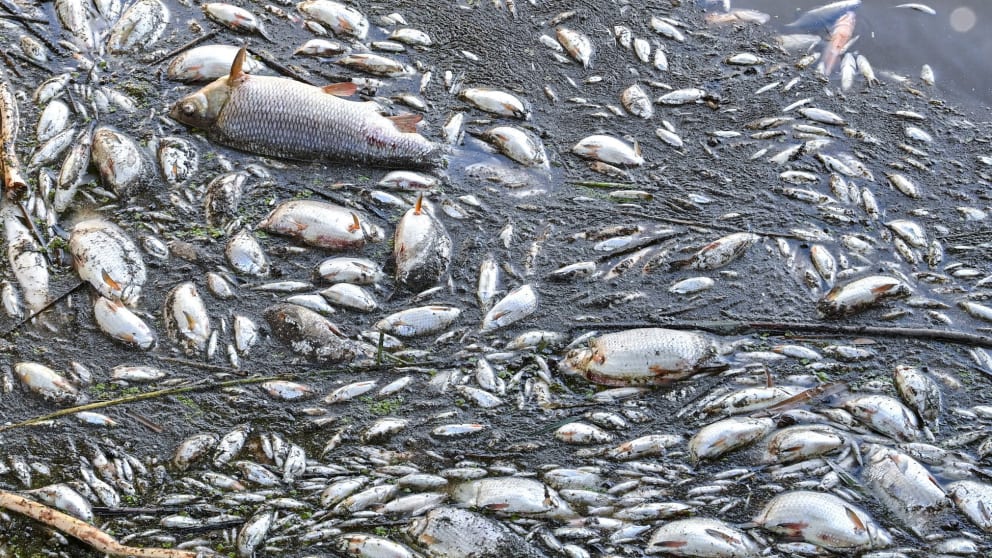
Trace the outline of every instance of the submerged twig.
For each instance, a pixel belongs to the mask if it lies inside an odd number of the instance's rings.
[[[86,543],[98,552],[118,556],[132,556],[138,558],[197,558],[197,552],[174,549],[134,547],[123,545],[107,533],[96,527],[69,515],[10,492],[0,491],[0,507],[22,514]]]
[[[83,411],[89,411],[123,404],[204,390],[217,389],[234,386],[252,384],[275,380],[289,379],[287,375],[274,375],[239,379],[220,382],[199,383],[194,385],[163,389],[102,401],[85,404],[60,410],[13,424],[0,425],[0,432],[17,428],[41,424],[53,419]]]
[[[5,338],[15,331],[19,329],[25,324],[29,322],[63,300],[70,295],[80,289],[83,285],[88,284],[86,281],[81,281],[70,289],[57,297],[49,301],[45,306],[16,323],[6,330],[0,333],[0,338]]]
[[[166,60],[183,52],[207,40],[211,39],[219,33],[219,30],[213,30],[196,38],[195,38],[188,42],[146,64],[148,66],[155,66]]]
[[[282,74],[296,80],[316,87],[316,83],[283,64],[265,52],[254,49],[248,49],[249,53],[263,61],[267,65]]]

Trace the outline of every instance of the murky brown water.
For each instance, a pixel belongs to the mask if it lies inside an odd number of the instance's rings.
[[[321,396],[346,383],[374,379],[381,386],[406,373],[415,379],[408,390],[384,401],[370,397],[327,407],[324,425],[302,411],[321,403],[276,401],[254,385],[208,389],[105,409],[122,426],[106,430],[82,427],[68,420],[0,432],[1,456],[51,465],[52,473],[36,473],[32,487],[78,479],[79,455],[89,456],[89,443],[129,452],[155,471],[128,504],[155,508],[163,495],[193,491],[203,498],[187,511],[199,519],[225,510],[246,518],[263,506],[218,507],[219,495],[191,484],[212,467],[205,459],[185,473],[165,466],[181,439],[203,432],[223,435],[240,423],[253,423],[256,434],[277,433],[303,448],[312,462],[377,473],[386,457],[371,454],[369,448],[386,449],[397,460],[433,474],[466,462],[486,468],[534,475],[546,466],[603,468],[611,486],[636,476],[634,468],[560,442],[550,432],[587,411],[609,411],[628,417],[628,426],[614,431],[615,443],[658,432],[689,437],[710,419],[677,415],[715,390],[763,383],[765,368],[779,384],[819,378],[892,394],[891,372],[896,364],[914,364],[944,376],[945,409],[939,441],[986,431],[989,425],[963,411],[992,403],[987,373],[962,346],[856,335],[791,335],[784,340],[821,350],[828,344],[863,343],[877,354],[862,362],[836,362],[816,372],[798,358],[751,365],[743,355],[731,375],[702,377],[660,388],[623,402],[598,402],[591,396],[601,388],[553,370],[563,350],[536,350],[493,359],[502,378],[519,380],[497,409],[482,409],[449,387],[443,390],[431,380],[455,370],[472,375],[477,357],[499,353],[514,335],[533,328],[559,331],[569,337],[631,324],[761,319],[821,323],[814,304],[831,285],[809,274],[809,249],[819,243],[867,273],[950,274],[957,268],[974,269],[978,276],[913,282],[914,294],[942,302],[954,326],[938,323],[922,308],[896,301],[836,323],[942,328],[987,334],[988,325],[954,306],[965,295],[985,296],[989,289],[975,284],[990,274],[987,220],[965,221],[956,207],[989,208],[988,175],[980,162],[992,133],[980,114],[965,122],[948,97],[981,106],[985,97],[969,96],[968,75],[925,55],[953,51],[950,37],[930,51],[911,41],[910,26],[946,21],[906,10],[880,11],[874,2],[859,11],[860,46],[876,66],[915,77],[922,62],[933,65],[939,84],[922,97],[895,85],[826,96],[821,80],[792,66],[795,56],[761,52],[781,68],[770,75],[721,63],[731,53],[756,49],[772,29],[747,27],[709,31],[687,4],[673,13],[693,30],[685,44],[669,43],[671,70],[660,73],[615,44],[609,30],[618,22],[655,41],[646,20],[668,7],[521,4],[516,20],[486,4],[426,9],[412,1],[361,6],[372,17],[398,11],[443,47],[404,53],[434,74],[422,95],[429,104],[424,133],[433,139],[451,111],[466,111],[472,132],[503,122],[533,129],[542,139],[552,162],[552,170],[518,177],[516,166],[468,141],[453,155],[442,193],[450,201],[471,193],[483,202],[464,219],[443,218],[455,242],[450,286],[420,302],[388,280],[376,293],[381,309],[369,316],[340,309],[331,319],[352,336],[394,311],[417,304],[444,303],[464,308],[453,337],[412,339],[414,365],[347,369],[304,362],[266,331],[261,310],[285,297],[249,289],[260,280],[240,278],[238,297],[226,302],[206,295],[203,275],[224,266],[225,232],[205,229],[200,212],[179,210],[157,175],[131,200],[84,203],[85,211],[101,211],[137,237],[155,227],[164,240],[188,242],[198,257],[148,261],[152,272],[139,308],[160,335],[158,347],[146,354],[113,344],[94,327],[89,296],[80,292],[58,310],[63,326],[54,333],[22,327],[3,363],[37,360],[63,372],[74,359],[94,369],[91,401],[150,390],[153,386],[119,386],[108,381],[109,370],[119,364],[150,364],[168,370],[170,382],[189,383],[288,373]],[[782,196],[781,170],[766,159],[794,142],[789,136],[760,140],[716,134],[770,115],[805,96],[879,138],[877,145],[855,141],[833,129],[834,150],[857,152],[875,174],[875,182],[857,181],[874,192],[885,216],[875,221],[853,203],[843,209],[849,221],[827,220],[817,205]],[[256,224],[276,202],[297,197],[327,199],[367,210],[389,234],[403,211],[371,203],[365,195],[386,171],[345,165],[264,162],[271,178],[252,178],[241,217]],[[197,283],[215,322],[243,313],[263,325],[264,340],[233,370],[220,350],[211,362],[184,358],[164,333],[161,308],[168,290],[186,279]],[[201,167],[192,189],[221,173],[224,159],[240,169],[260,159],[212,144],[181,126],[158,119],[167,105],[193,89],[173,83],[128,56],[107,57],[106,80],[142,94],[139,115],[112,114],[101,117],[137,138],[172,134],[191,139],[201,150]],[[610,280],[549,281],[548,274],[567,263],[593,259],[604,272],[629,254],[596,250],[575,233],[619,224],[675,229],[672,239],[657,243],[630,271]],[[502,290],[533,283],[541,299],[539,312],[496,334],[478,334],[482,311],[474,300],[479,264],[491,252],[504,267]],[[644,462],[667,469],[665,500],[690,501],[690,491],[730,468],[756,466],[751,450],[691,468],[683,444]],[[577,140],[595,132],[639,140],[647,164],[622,177],[603,177],[569,152]],[[905,170],[924,187],[920,199],[911,199],[885,184],[883,173],[905,163],[904,122],[890,115],[905,108],[923,112],[935,141],[925,148],[927,170]],[[619,106],[619,92],[637,80],[656,96],[670,87],[706,87],[720,104],[661,107],[650,121],[615,115],[605,105]],[[465,107],[442,84],[448,70],[466,86],[492,86],[512,91],[532,104],[529,122],[502,121]],[[578,13],[564,23],[588,33],[597,48],[591,69],[556,60],[535,40],[561,11],[574,8]],[[883,239],[884,222],[897,218],[916,219],[948,252],[941,266],[907,262]],[[727,268],[704,272],[670,266],[728,232],[759,232],[763,239]],[[721,513],[726,502],[703,502],[694,513],[745,523],[780,488],[763,474],[726,491],[738,503]],[[15,517],[0,519],[0,557],[55,547],[72,556],[89,555],[77,542],[61,546],[35,524]],[[300,247],[282,237],[261,237],[277,279],[311,280],[314,266],[330,253]],[[273,17],[268,28],[278,42],[252,44],[310,71],[317,81],[352,75],[333,64],[290,56],[309,33]],[[298,493],[296,485],[280,485],[276,490],[308,502],[306,513],[285,512],[288,523],[272,534],[285,537],[260,556],[332,552],[302,543],[291,527],[322,511],[314,493]],[[98,517],[118,534],[146,533],[133,543],[181,542],[195,536],[161,527],[152,512],[125,518]],[[0,396],[0,423],[16,423],[57,409],[19,387]],[[384,415],[412,420],[406,431],[373,444],[361,443],[359,433]],[[593,554],[643,555],[648,534],[616,546],[592,536],[575,541]],[[198,11],[177,5],[162,51],[189,41],[188,19],[207,25]],[[870,497],[862,504],[907,547],[927,547]],[[514,174],[509,184],[473,177],[462,165],[479,161],[493,162]],[[668,291],[675,282],[701,274],[714,278],[716,288],[690,297]],[[429,431],[445,423],[481,423],[488,428],[465,438],[439,438]],[[577,181],[618,182],[653,196],[625,203],[611,199],[603,185]],[[876,250],[860,259],[838,246],[842,233],[870,237]],[[551,404],[543,404],[525,389],[544,381],[537,357],[551,362]],[[654,134],[665,119],[686,139],[683,149],[673,149]],[[410,543],[395,527],[356,517],[349,530],[385,529],[391,538]],[[749,341],[750,351],[764,351],[784,339],[756,334],[720,341]],[[556,521],[522,518],[520,529],[542,534],[563,526]],[[76,285],[73,271],[64,267],[56,271],[52,291],[62,294]],[[378,96],[419,89],[414,80],[386,80]],[[756,98],[755,91],[773,81],[803,78],[791,93],[775,89]],[[385,241],[360,253],[389,267],[391,245]],[[231,551],[230,530],[202,534],[212,548]],[[947,514],[943,531],[976,530],[959,515]],[[812,156],[801,156],[789,168],[825,174]],[[350,427],[342,445],[324,456],[322,450],[334,434]],[[9,471],[0,476],[0,489],[25,489]],[[29,68],[22,88],[27,92],[45,75]],[[22,118],[33,126],[38,108],[24,102]],[[496,236],[509,223],[515,230],[508,248]],[[147,210],[164,211],[172,220],[154,220]],[[547,85],[558,95],[554,103],[542,91]],[[962,444],[972,454],[979,438]],[[898,37],[900,48],[882,47]],[[823,182],[807,187],[830,192]]]

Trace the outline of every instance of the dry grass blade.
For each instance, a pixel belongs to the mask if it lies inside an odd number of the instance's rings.
[[[174,549],[133,547],[122,545],[109,535],[98,528],[66,514],[12,493],[0,491],[0,507],[20,513],[84,542],[99,552],[119,556],[132,556],[138,558],[196,558],[199,554],[195,552]]]

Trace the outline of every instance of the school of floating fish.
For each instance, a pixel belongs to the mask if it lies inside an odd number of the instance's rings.
[[[10,327],[0,387],[0,418],[6,425],[87,401],[229,379],[216,399],[169,397],[170,409],[108,406],[1,433],[0,489],[15,491],[110,531],[125,544],[243,557],[341,554],[370,557],[639,556],[650,554],[703,557],[856,555],[875,558],[988,555],[992,528],[992,411],[971,368],[992,374],[992,357],[983,349],[836,336],[781,339],[666,328],[669,318],[759,312],[758,318],[984,331],[992,320],[986,192],[992,173],[988,131],[934,97],[935,72],[925,64],[918,80],[874,69],[856,46],[858,0],[843,0],[806,12],[775,38],[762,28],[769,15],[712,1],[654,9],[615,6],[609,37],[589,14],[509,0],[448,6],[447,23],[486,16],[509,29],[527,24],[538,30],[522,51],[479,40],[470,51],[441,43],[454,29],[410,24],[399,11],[318,0],[266,7],[183,3],[56,0],[53,7],[4,3],[3,36],[11,46],[0,88],[6,263],[0,296]],[[60,557],[86,552],[60,532],[39,530],[24,538],[0,534],[0,556],[16,556],[20,544]],[[543,82],[504,84],[474,78],[487,64],[527,65]],[[24,532],[27,521],[0,509],[0,532]],[[354,162],[363,166],[327,168],[270,157]],[[160,95],[127,74],[161,72]],[[53,9],[62,35],[52,39],[38,23]],[[922,18],[935,12],[923,4],[902,4]]]

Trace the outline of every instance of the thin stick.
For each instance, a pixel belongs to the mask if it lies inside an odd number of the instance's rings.
[[[98,552],[118,556],[131,556],[139,558],[196,558],[198,554],[192,551],[158,548],[142,548],[123,545],[105,532],[74,517],[12,493],[0,491],[0,507],[20,513],[84,542]]]
[[[59,417],[86,411],[114,406],[122,404],[211,389],[217,389],[234,386],[260,383],[273,380],[290,379],[287,375],[246,378],[221,382],[214,382],[152,391],[109,400],[90,403],[60,410],[14,424],[0,425],[0,432],[22,427],[38,425]]]
[[[43,24],[47,24],[50,23],[46,20],[22,15],[14,14],[0,14],[0,19],[7,19],[22,22],[27,22]]]
[[[0,338],[5,338],[15,331],[19,329],[25,324],[29,322],[63,300],[65,298],[75,292],[88,282],[81,281],[73,287],[59,296],[53,299],[36,312],[31,314],[0,334]]]
[[[567,182],[572,185],[595,188],[608,188],[627,189],[635,187],[637,184],[629,183],[603,182],[601,181],[575,180],[571,180]]]
[[[173,50],[145,65],[148,66],[155,66],[166,60],[171,58],[203,42],[212,38],[218,34],[220,30],[213,30],[196,38]]]
[[[290,77],[298,81],[311,85],[316,86],[314,82],[298,73],[276,60],[265,52],[254,49],[248,49],[248,52],[262,60],[265,64],[269,66],[285,76]]]

